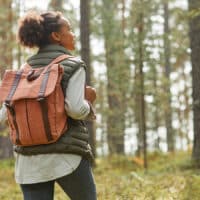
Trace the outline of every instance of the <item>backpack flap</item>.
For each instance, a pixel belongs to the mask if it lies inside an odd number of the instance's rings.
[[[2,83],[0,87],[0,100],[1,102],[6,101],[6,100],[10,94],[15,88],[15,92],[10,100],[13,101],[24,99],[39,98],[40,96],[41,90],[44,90],[43,95],[44,97],[50,95],[54,90],[56,86],[56,84],[60,84],[63,72],[63,68],[58,64],[53,64],[50,66],[33,69],[29,67],[26,67],[20,70],[6,70]],[[46,85],[43,84],[45,83]]]

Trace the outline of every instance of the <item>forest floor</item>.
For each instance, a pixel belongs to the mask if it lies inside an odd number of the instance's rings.
[[[144,170],[139,159],[130,156],[124,157],[120,156],[116,156],[104,158],[98,158],[96,161],[96,166],[94,169],[94,174],[96,182],[98,196],[98,200],[200,200],[200,169],[196,169],[192,167],[189,153],[179,153],[173,154],[169,154],[153,153],[148,156],[149,163],[148,164],[148,170]],[[14,181],[14,160],[5,160],[0,162],[0,200],[22,200],[22,195],[19,186]],[[66,197],[62,190],[56,185],[55,196],[55,200],[64,200]]]

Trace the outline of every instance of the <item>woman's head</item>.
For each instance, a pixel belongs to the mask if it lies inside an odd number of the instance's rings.
[[[62,13],[58,12],[48,12],[41,14],[39,14],[35,12],[29,12],[22,18],[19,21],[18,38],[20,43],[25,46],[32,48],[33,47],[38,47],[40,48],[46,45],[51,44],[58,44],[64,47],[69,50],[74,50],[75,46],[75,38],[70,25],[69,21],[63,17]]]

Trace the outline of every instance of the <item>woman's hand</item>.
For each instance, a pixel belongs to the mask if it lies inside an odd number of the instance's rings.
[[[95,100],[96,98],[96,91],[93,87],[89,86],[86,86],[85,91],[85,98],[88,102],[89,101],[92,105]]]

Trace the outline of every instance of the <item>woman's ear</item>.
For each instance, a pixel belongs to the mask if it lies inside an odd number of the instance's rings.
[[[51,39],[56,42],[60,42],[60,34],[57,32],[52,32],[51,35]]]

